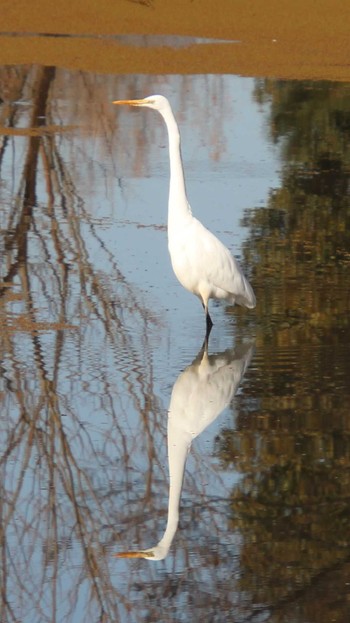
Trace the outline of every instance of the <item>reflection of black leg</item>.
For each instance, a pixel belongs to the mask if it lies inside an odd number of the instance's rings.
[[[213,323],[212,321],[209,313],[207,309],[206,312],[206,321],[207,329],[211,329],[213,325]]]
[[[212,321],[209,313],[207,309],[206,311],[206,340],[210,339],[209,338],[210,333],[213,326],[213,322]]]

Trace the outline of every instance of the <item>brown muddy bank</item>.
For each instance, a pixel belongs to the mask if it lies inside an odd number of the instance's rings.
[[[35,4],[35,11],[30,3],[20,0],[15,3],[3,2],[0,55],[0,64],[24,64],[37,63],[107,73],[152,73],[156,74],[231,73],[251,76],[350,80],[350,39],[348,35],[350,19],[350,5],[342,0],[320,0],[316,3],[311,0],[267,0],[263,2],[242,2],[238,0],[221,0],[220,6],[213,0],[121,0],[117,2],[86,0],[83,9],[80,0],[59,0],[55,3],[39,0]],[[220,40],[220,43],[192,43],[179,47],[172,46],[171,41],[157,40],[158,35],[173,35]],[[113,35],[156,35],[144,44],[144,40],[130,42],[126,39],[114,39]],[[54,37],[55,33],[66,36]]]

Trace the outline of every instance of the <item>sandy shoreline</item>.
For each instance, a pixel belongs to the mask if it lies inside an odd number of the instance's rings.
[[[113,4],[108,0],[88,0],[82,5],[80,0],[58,0],[54,3],[37,0],[34,12],[32,6],[23,0],[13,3],[2,1],[2,18],[0,56],[0,64],[19,64],[38,63],[105,73],[152,73],[157,74],[230,73],[248,76],[350,80],[350,4],[341,0],[296,0],[292,3],[288,0],[220,0],[220,4],[211,0],[119,0]],[[177,48],[153,41],[145,47],[134,45],[104,35],[177,35],[225,40],[226,43],[195,44]],[[60,37],[43,36],[43,34],[73,35]]]

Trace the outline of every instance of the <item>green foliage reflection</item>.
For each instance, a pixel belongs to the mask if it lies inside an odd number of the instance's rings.
[[[350,394],[348,386],[350,371],[349,343],[350,243],[350,86],[342,84],[265,81],[259,81],[255,93],[257,102],[271,102],[269,130],[272,140],[281,149],[282,161],[281,187],[272,191],[267,206],[250,210],[244,218],[250,234],[245,251],[248,265],[253,267],[253,282],[257,291],[259,324],[258,331],[257,371],[248,396],[241,397],[242,407],[236,430],[224,430],[217,441],[217,451],[224,467],[235,466],[242,474],[242,479],[231,495],[231,526],[243,534],[241,588],[249,593],[257,608],[272,613],[271,621],[344,621],[347,607],[346,590],[341,590],[334,605],[334,576],[344,588],[349,580],[350,502]]]

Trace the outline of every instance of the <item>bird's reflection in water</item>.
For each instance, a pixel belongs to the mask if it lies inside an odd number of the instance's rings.
[[[209,355],[207,341],[202,348],[193,362],[179,376],[173,387],[168,414],[168,455],[170,484],[169,489],[168,516],[166,529],[162,538],[155,547],[143,550],[120,552],[115,556],[126,558],[144,558],[155,561],[164,559],[167,555],[178,526],[180,500],[186,460],[193,440],[213,422],[230,402],[236,392],[251,359],[253,350],[252,342],[238,346],[222,353]]]

